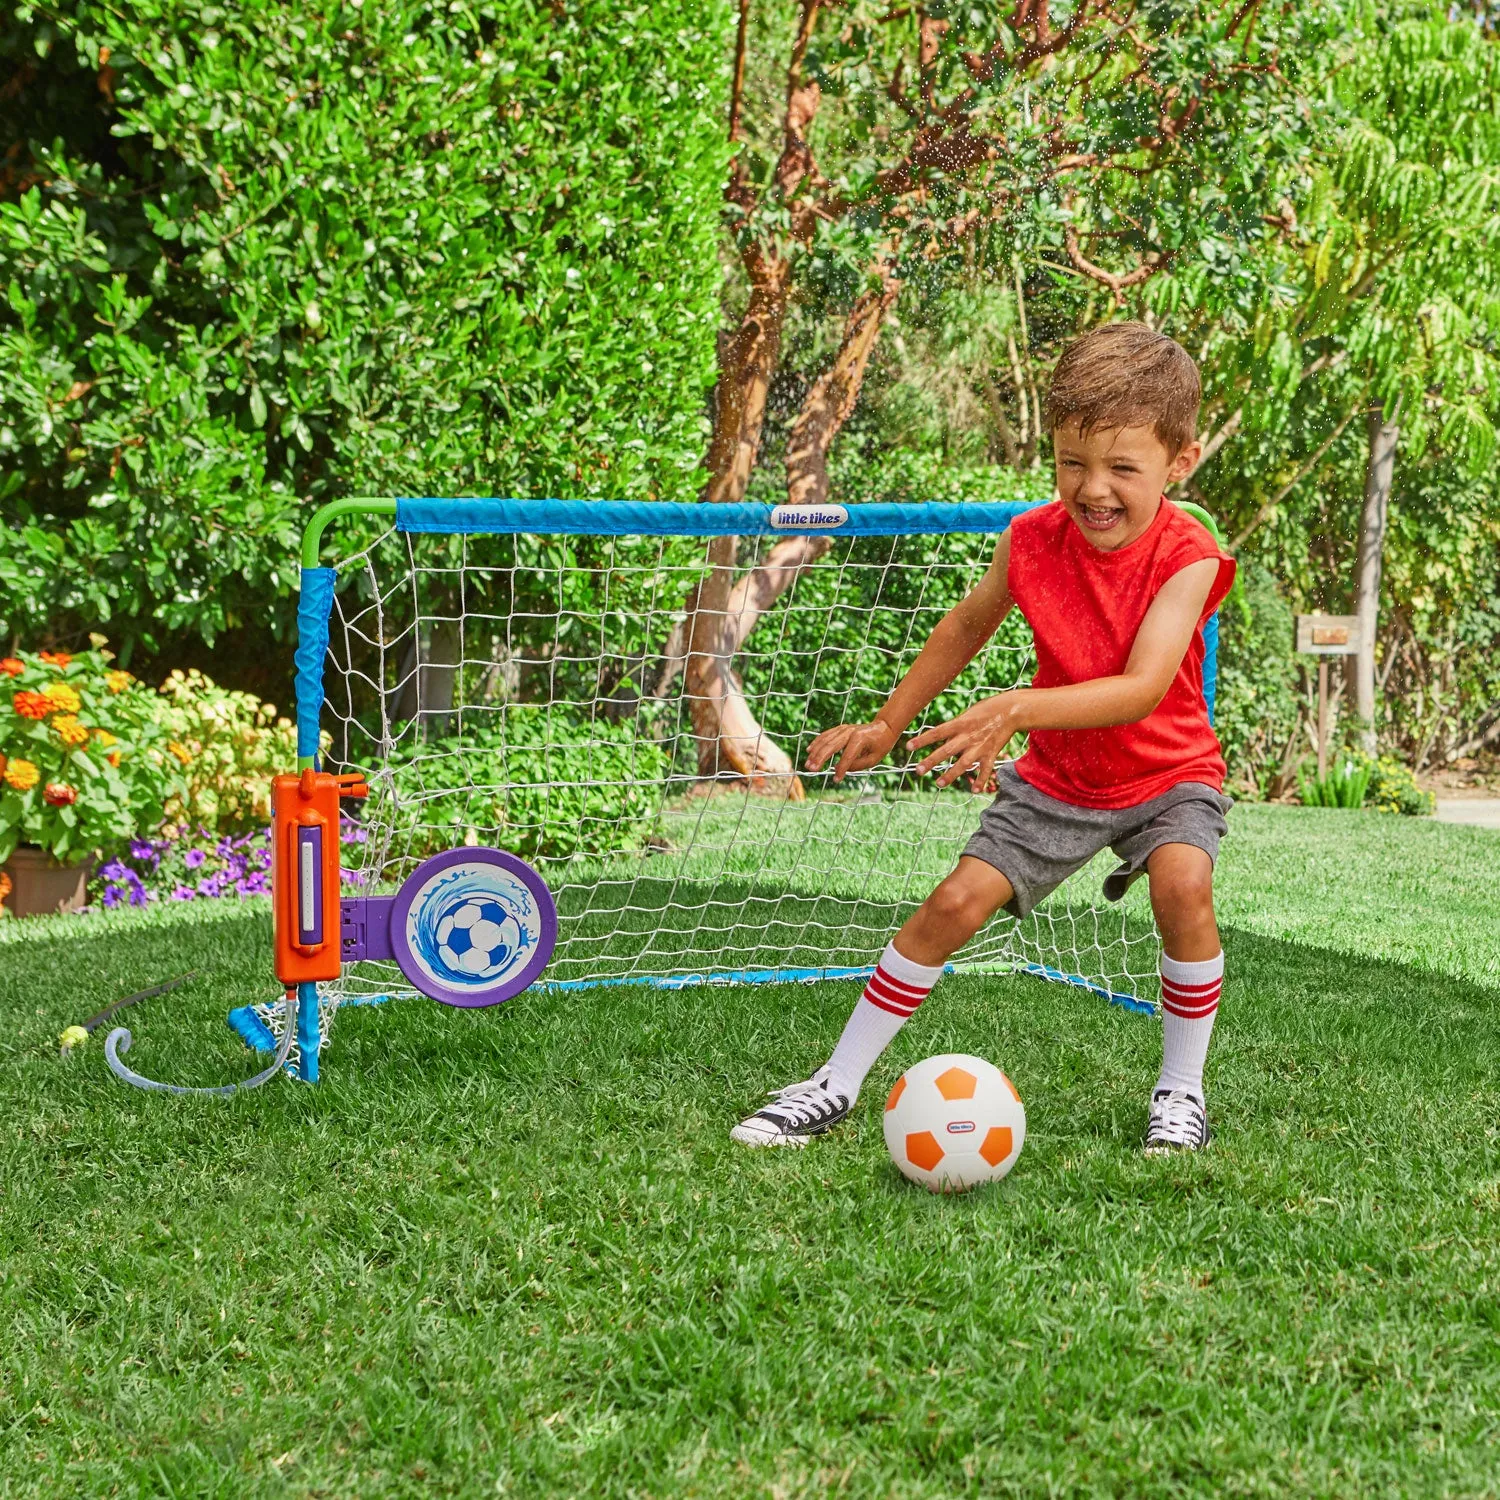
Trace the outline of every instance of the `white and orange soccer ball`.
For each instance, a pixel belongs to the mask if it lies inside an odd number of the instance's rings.
[[[958,1192],[1006,1177],[1022,1150],[1026,1132],[1025,1110],[1018,1093],[1006,1074],[982,1058],[960,1054],[944,1054],[921,1061],[906,1071],[893,1087],[885,1105],[884,1134],[892,1158],[905,1176],[935,1192]]]

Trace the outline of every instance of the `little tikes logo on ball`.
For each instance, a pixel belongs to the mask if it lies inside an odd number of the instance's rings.
[[[976,1128],[975,1122],[970,1120],[956,1120],[948,1123],[946,1128],[949,1133],[957,1134],[972,1133]]]
[[[838,504],[816,505],[803,505],[781,504],[772,508],[769,523],[772,529],[790,531],[819,531],[840,529],[847,524],[849,517],[847,507]]]

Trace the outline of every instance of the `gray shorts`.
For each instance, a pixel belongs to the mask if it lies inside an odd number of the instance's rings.
[[[1122,863],[1104,880],[1105,899],[1118,902],[1143,871],[1153,851],[1166,844],[1188,844],[1202,849],[1215,861],[1232,800],[1204,783],[1181,782],[1159,797],[1121,809],[1092,809],[1064,802],[1042,793],[1019,776],[1011,762],[997,769],[998,795],[981,816],[980,826],[962,852],[994,867],[1008,878],[1016,894],[1005,909],[1015,917],[1025,917],[1065,880],[1108,846]]]

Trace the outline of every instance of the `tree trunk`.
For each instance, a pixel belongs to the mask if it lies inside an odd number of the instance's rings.
[[[827,456],[833,440],[852,413],[883,320],[899,294],[900,282],[886,269],[880,289],[864,292],[850,309],[841,346],[833,362],[809,390],[788,438],[786,461],[788,502],[795,504],[822,504],[828,497]]]
[[[1374,753],[1377,741],[1375,721],[1375,668],[1382,561],[1395,459],[1400,430],[1396,412],[1388,422],[1378,405],[1368,412],[1368,459],[1358,552],[1354,610],[1359,620],[1359,650],[1354,662],[1356,708],[1365,750]]]
[[[711,539],[708,550],[709,571],[688,602],[688,615],[682,630],[684,687],[697,743],[700,775],[713,779],[725,770],[744,778],[754,790],[776,790],[791,796],[787,781],[795,782],[789,757],[766,739],[748,708],[732,671],[732,658],[739,641],[728,622],[739,537],[728,535]],[[751,244],[742,256],[751,281],[751,297],[738,329],[720,341],[713,431],[707,458],[709,477],[701,499],[712,504],[742,501],[758,451],[769,384],[777,362],[790,284],[790,264],[775,248]]]
[[[738,329],[720,340],[713,429],[706,461],[710,476],[701,497],[704,502],[734,502],[742,500],[759,448],[769,383],[777,363],[790,290],[791,265],[773,246],[749,245],[741,256],[751,284],[751,296]]]
[[[712,569],[691,605],[685,683],[702,777],[715,779],[727,773],[745,780],[753,791],[803,800],[805,793],[790,756],[759,726],[732,663],[758,620],[832,545],[828,537],[793,536],[776,541],[761,563],[735,582],[733,576],[737,538],[717,538],[709,545]],[[879,290],[864,293],[851,309],[838,355],[809,391],[787,441],[787,491],[790,504],[824,503],[828,494],[827,457],[831,444],[853,409],[882,320],[899,293],[899,282],[887,273]],[[756,404],[746,399],[739,411],[754,415],[754,442],[735,451],[744,458],[742,470],[735,468],[730,442],[714,440],[728,477],[714,498],[741,498],[758,446],[765,391],[762,386]],[[704,498],[714,493],[717,468]]]

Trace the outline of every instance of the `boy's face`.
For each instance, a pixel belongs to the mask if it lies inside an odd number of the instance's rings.
[[[1101,550],[1119,550],[1144,533],[1155,519],[1165,486],[1191,474],[1201,454],[1201,445],[1195,441],[1173,456],[1150,427],[1101,429],[1082,434],[1076,419],[1068,419],[1053,434],[1058,494],[1068,513],[1090,543]]]

